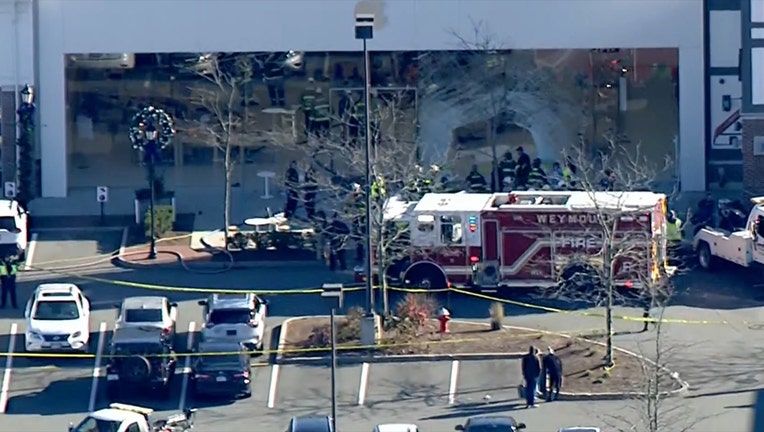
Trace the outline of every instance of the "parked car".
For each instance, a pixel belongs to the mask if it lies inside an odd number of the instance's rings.
[[[200,343],[198,349],[199,356],[196,360],[194,367],[194,393],[199,396],[250,397],[252,393],[251,382],[251,366],[249,356],[244,346],[238,343],[210,341]],[[239,353],[237,354],[216,355],[216,353]]]
[[[115,305],[119,310],[115,325],[115,329],[128,328],[153,328],[161,330],[171,343],[174,341],[176,330],[177,308],[177,304],[170,302],[167,297],[159,296],[137,296],[135,297],[128,297],[123,300],[121,304]]]
[[[263,350],[265,329],[266,325],[265,320],[267,312],[267,302],[251,292],[241,294],[213,294],[206,300],[199,301],[199,305],[204,306],[204,327],[202,331],[202,340],[207,341],[225,341],[243,344],[248,350]]]
[[[330,416],[304,416],[302,417],[293,417],[290,422],[286,432],[334,432],[333,422]]]
[[[16,200],[0,200],[0,255],[4,258],[12,256],[16,256],[21,262],[25,261],[28,242],[28,213]]]
[[[397,423],[395,424],[381,424],[374,427],[374,432],[420,432],[417,426],[413,424],[401,424]]]
[[[39,285],[33,293],[25,308],[26,327],[25,338],[25,351],[30,352],[39,352],[74,351],[87,352],[89,347],[90,327],[90,303],[77,285],[66,283],[48,283]]]
[[[176,371],[177,359],[175,354],[163,331],[157,328],[148,327],[136,328],[128,327],[115,330],[108,350],[107,381],[107,394],[112,399],[120,399],[124,393],[141,393],[156,394],[165,398],[170,396],[171,381]]]
[[[68,66],[72,68],[95,69],[133,69],[135,66],[135,55],[131,53],[113,53],[109,54],[97,53],[89,54],[72,54],[68,56]]]
[[[456,431],[471,432],[516,432],[527,427],[524,423],[518,423],[512,416],[486,415],[478,416],[469,417],[463,425],[457,425],[455,428]]]

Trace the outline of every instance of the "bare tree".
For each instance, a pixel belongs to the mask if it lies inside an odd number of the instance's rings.
[[[632,191],[651,191],[654,178],[672,162],[667,159],[662,167],[652,163],[640,153],[638,145],[634,150],[622,148],[609,141],[611,145],[610,151],[601,153],[597,158],[588,157],[584,149],[572,147],[565,153],[568,164],[576,170],[573,187],[589,195],[592,206],[582,211],[590,212],[584,237],[590,239],[579,252],[565,255],[563,261],[554,263],[562,282],[557,289],[551,291],[551,295],[587,301],[604,308],[606,347],[605,366],[614,365],[613,330],[614,319],[613,309],[620,304],[635,302],[642,306],[655,300],[657,294],[654,289],[668,277],[664,265],[666,258],[662,252],[666,243],[664,227],[665,221],[643,216],[652,213],[657,203],[651,202],[641,203],[630,200]],[[661,206],[668,205],[665,199]]]
[[[653,285],[651,291],[655,293],[652,297],[650,322],[653,330],[639,342],[637,352],[641,357],[639,383],[634,390],[635,396],[626,406],[631,415],[621,412],[614,414],[606,414],[603,419],[612,429],[622,432],[686,432],[692,430],[702,419],[692,414],[683,401],[670,401],[671,392],[683,384],[678,373],[670,370],[669,365],[676,352],[687,352],[689,347],[668,346],[666,336],[666,328],[664,324],[664,316],[671,297],[672,287],[663,280]],[[653,283],[647,279],[643,282],[648,284]]]
[[[203,113],[200,119],[189,125],[189,135],[211,146],[224,157],[222,161],[224,178],[223,228],[226,242],[228,242],[229,234],[231,202],[231,192],[234,171],[236,166],[235,149],[242,151],[255,141],[254,128],[252,127],[253,117],[249,116],[246,104],[240,104],[248,83],[252,80],[253,67],[251,58],[245,54],[223,59],[217,56],[209,56],[207,66],[194,71],[201,78],[201,82],[190,88],[192,103],[203,109]]]
[[[452,131],[459,127],[475,124],[483,124],[492,163],[492,183],[498,187],[502,184],[497,168],[500,159],[498,134],[512,126],[527,130],[535,142],[538,155],[541,159],[552,160],[574,133],[567,130],[567,125],[580,123],[580,109],[576,109],[570,96],[561,91],[553,71],[535,64],[533,51],[514,51],[496,37],[483,22],[473,22],[470,34],[462,34],[452,31],[457,51],[427,53],[421,57],[419,71],[420,87],[424,89],[420,113],[420,139],[425,160],[432,155],[442,158],[450,151],[443,144],[451,144]]]
[[[371,254],[364,250],[359,265],[370,255],[383,292],[384,311],[389,311],[387,296],[387,278],[382,276],[388,274],[396,262],[410,251],[408,247],[408,224],[404,214],[409,205],[402,193],[425,172],[419,165],[416,138],[416,89],[381,89],[372,89],[370,100],[371,118],[371,145],[369,162],[373,184],[369,189],[371,193],[370,221],[373,249]],[[313,122],[306,128],[306,138],[296,143],[291,130],[277,130],[271,133],[270,139],[275,145],[291,152],[303,152],[303,168],[314,169],[319,212],[313,222],[319,234],[331,235],[326,219],[338,218],[351,226],[350,238],[356,243],[357,251],[363,246],[365,223],[366,164],[364,148],[365,140],[364,114],[362,108],[363,93],[360,89],[328,88],[320,87],[321,91],[314,90],[317,96],[316,105],[329,104],[333,107],[330,122],[319,127]],[[341,114],[338,109],[341,104],[347,108]]]

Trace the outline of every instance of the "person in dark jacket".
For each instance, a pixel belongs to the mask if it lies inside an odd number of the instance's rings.
[[[300,180],[299,177],[299,173],[297,169],[297,162],[292,160],[285,174],[285,185],[287,192],[287,198],[284,211],[284,215],[287,219],[293,216],[297,208],[299,197],[298,193]]]
[[[318,185],[315,168],[311,167],[305,174],[303,189],[303,197],[305,209],[308,219],[313,219],[315,215],[316,205],[316,197],[318,189]]]
[[[476,193],[487,192],[487,183],[485,179],[482,174],[478,171],[478,166],[475,164],[473,164],[471,170],[466,179],[466,182],[470,192]]]
[[[0,308],[6,308],[6,301],[9,299],[12,308],[17,309],[16,278],[18,271],[18,267],[17,260],[13,258],[7,258],[0,262],[0,279],[1,289]]]
[[[547,176],[545,172],[541,166],[541,161],[538,157],[532,161],[532,168],[528,178],[528,186],[535,188],[541,189],[548,184]]]
[[[530,157],[524,151],[523,147],[518,147],[516,150],[517,154],[517,158],[515,178],[516,185],[523,188],[527,187],[530,174],[532,169]]]
[[[523,376],[526,402],[526,408],[536,407],[535,400],[538,379],[541,373],[541,365],[538,356],[538,351],[535,346],[530,346],[527,354],[523,356],[521,363],[522,372]]]
[[[546,353],[542,359],[543,369],[543,373],[548,380],[549,384],[549,388],[543,388],[541,393],[545,393],[548,402],[558,399],[562,381],[563,371],[561,359],[557,356],[552,348],[548,347],[547,355]]]
[[[351,231],[347,224],[339,219],[339,215],[335,212],[332,217],[327,228],[327,233],[329,237],[330,250],[329,267],[330,271],[335,271],[339,266],[339,270],[343,271],[347,269],[345,253],[345,246]]]

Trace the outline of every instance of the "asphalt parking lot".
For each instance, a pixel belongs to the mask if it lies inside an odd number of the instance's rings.
[[[122,244],[124,231],[122,228],[97,228],[91,229],[43,230],[30,233],[30,243],[28,247],[26,263],[28,267],[52,268],[69,267],[87,263],[87,258],[93,257],[95,261],[99,257],[106,257],[119,250]]]

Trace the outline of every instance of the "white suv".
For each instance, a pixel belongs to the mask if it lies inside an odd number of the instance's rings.
[[[172,342],[175,336],[177,313],[177,303],[171,303],[167,297],[159,296],[137,296],[135,297],[127,297],[118,305],[119,311],[115,326],[115,329],[126,328],[155,328],[162,329],[164,335]]]
[[[77,285],[66,283],[40,284],[35,290],[25,309],[26,326],[25,339],[25,350],[29,352],[64,351],[74,350],[87,353],[90,334],[90,304]]]
[[[0,255],[6,256],[13,255],[18,256],[21,261],[25,261],[27,246],[27,212],[14,200],[0,199]]]
[[[200,305],[204,307],[204,321],[205,325],[201,332],[204,341],[217,340],[222,340],[240,343],[250,350],[262,350],[264,342],[266,310],[267,302],[252,293],[244,293],[240,294],[214,294],[207,300],[198,301]]]

